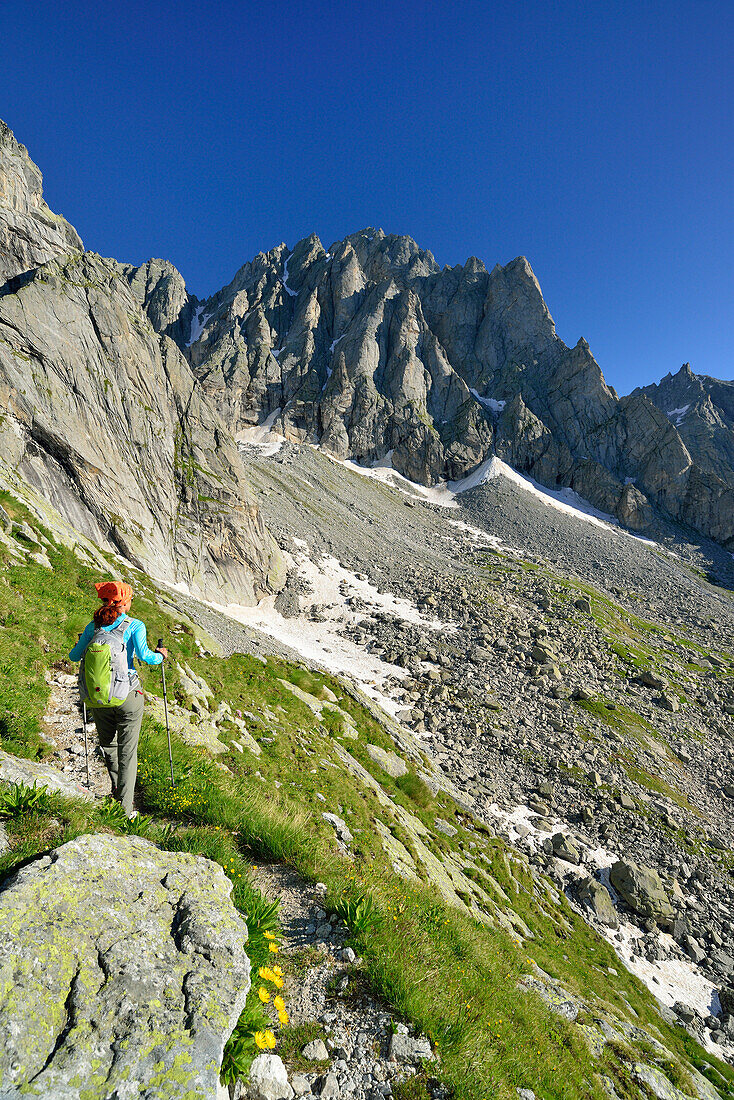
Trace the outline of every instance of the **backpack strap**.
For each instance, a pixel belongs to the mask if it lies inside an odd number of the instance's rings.
[[[111,630],[107,632],[111,635],[120,633],[123,635],[128,628],[132,623],[132,619],[126,616]]]

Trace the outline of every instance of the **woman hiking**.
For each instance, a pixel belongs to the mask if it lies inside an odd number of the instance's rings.
[[[150,665],[160,664],[168,655],[166,648],[160,647],[153,651],[148,647],[146,628],[142,621],[128,616],[134,592],[129,584],[115,580],[95,583],[97,594],[103,602],[69,654],[71,660],[80,661],[79,682],[82,699],[93,713],[102,753],[111,781],[113,797],[120,802],[127,816],[134,816],[133,799],[137,770],[137,749],[143,714],[144,700],[142,688],[133,663],[133,656]]]

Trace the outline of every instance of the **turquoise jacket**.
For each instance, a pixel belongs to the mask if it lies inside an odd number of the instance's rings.
[[[157,665],[163,662],[163,655],[150,649],[147,643],[147,634],[145,625],[142,621],[132,618],[123,635],[123,639],[127,646],[128,666],[131,673],[136,676],[133,660],[135,656],[141,661],[150,665]],[[69,654],[69,658],[74,661],[81,660],[93,636],[96,629],[94,622],[90,622]],[[115,622],[100,629],[108,631],[113,630],[126,615],[121,614]]]

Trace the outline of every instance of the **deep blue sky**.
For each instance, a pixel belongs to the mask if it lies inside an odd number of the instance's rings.
[[[560,336],[571,345],[583,334],[610,382],[624,393],[690,361],[694,370],[727,379],[734,377],[733,87],[734,5],[731,0],[603,0],[432,0],[265,2],[162,0],[108,4],[98,0],[0,1],[4,69],[0,113],[44,172],[47,202],[75,225],[88,248],[137,264],[154,255],[171,259],[200,298],[215,291],[258,251],[317,232],[325,245],[369,224],[412,236],[442,263],[462,263],[473,253],[492,266],[525,253],[537,274]]]

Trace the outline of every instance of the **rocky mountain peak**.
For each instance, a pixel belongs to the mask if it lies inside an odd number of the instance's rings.
[[[42,193],[42,173],[31,159],[25,146],[18,142],[6,124],[0,120],[0,285],[8,279],[18,276],[55,257],[83,247],[80,237],[64,218],[53,213],[44,201]]]
[[[113,266],[124,276],[135,303],[160,340],[169,340],[193,373],[197,393],[234,436],[274,415],[285,437],[316,444],[335,455],[368,464],[389,459],[405,476],[426,485],[467,475],[493,453],[547,485],[574,487],[599,507],[627,522],[631,479],[640,498],[634,515],[650,518],[656,509],[734,546],[734,385],[695,375],[686,363],[677,374],[621,400],[607,383],[584,337],[570,348],[560,338],[536,277],[525,255],[488,269],[477,257],[444,269],[410,237],[369,226],[332,244],[327,251],[315,233],[289,247],[283,242],[241,266],[229,284],[203,302],[188,293],[182,275],[167,261],[154,259],[139,267]],[[0,241],[5,279],[23,277],[44,262],[82,247],[74,231],[42,202],[40,172],[5,127],[0,144]]]

